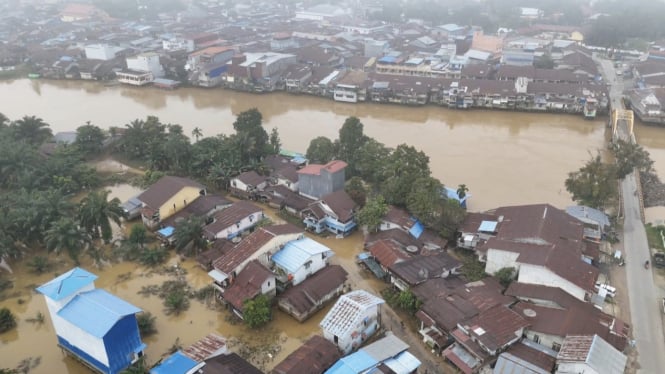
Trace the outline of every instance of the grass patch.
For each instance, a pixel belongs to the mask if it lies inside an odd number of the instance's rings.
[[[650,224],[645,225],[648,242],[650,248],[655,248],[661,251],[665,251],[665,247],[663,246],[663,242],[660,234],[665,232],[665,226],[654,226]]]

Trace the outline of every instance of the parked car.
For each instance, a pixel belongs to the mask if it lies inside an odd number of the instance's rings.
[[[616,288],[611,286],[611,285],[598,282],[595,284],[595,288],[600,294],[600,290],[602,289],[606,290],[606,296],[608,296],[614,298],[616,295]]]
[[[659,252],[653,254],[653,262],[655,267],[661,268],[665,267],[665,253]]]

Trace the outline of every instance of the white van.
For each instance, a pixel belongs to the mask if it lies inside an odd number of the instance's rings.
[[[595,288],[599,293],[600,294],[601,293],[601,289],[605,290],[605,294],[613,299],[616,295],[616,288],[608,284],[605,284],[598,282],[595,284]]]

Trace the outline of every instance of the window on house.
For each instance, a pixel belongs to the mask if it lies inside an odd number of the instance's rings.
[[[187,201],[185,200],[183,200],[184,205],[186,206],[187,205]]]
[[[307,262],[304,265],[305,269],[310,269],[312,262],[311,260]]]
[[[267,285],[269,288],[271,284],[270,283],[272,282],[268,281]]]
[[[558,352],[559,352],[561,348],[561,344],[557,343],[553,343],[552,345],[552,349]]]
[[[338,336],[336,335],[334,335],[334,344],[338,344],[339,340]]]
[[[536,343],[540,343],[540,337],[538,335],[534,335],[532,340]]]

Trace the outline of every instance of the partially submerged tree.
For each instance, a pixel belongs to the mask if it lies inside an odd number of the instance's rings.
[[[359,225],[367,227],[368,231],[372,232],[377,231],[382,221],[389,208],[382,195],[371,197],[362,209],[356,215]]]
[[[92,156],[98,154],[102,150],[105,137],[103,130],[97,126],[93,125],[88,121],[86,124],[77,128],[77,134],[75,144],[84,156]]]
[[[623,179],[634,170],[641,172],[650,172],[653,166],[653,162],[650,158],[648,151],[638,144],[619,139],[610,145],[610,149],[615,158],[617,167],[616,171],[618,179]]]
[[[4,307],[0,309],[0,333],[4,333],[4,332],[8,331],[16,326],[16,319],[12,312],[8,308]]]
[[[595,155],[581,168],[575,172],[571,172],[565,182],[566,189],[572,195],[572,199],[581,205],[585,205],[597,209],[602,209],[612,199],[616,198],[617,194],[617,173],[615,165],[607,164],[603,163],[600,154]]]
[[[111,221],[120,227],[120,219],[124,213],[119,198],[114,198],[108,201],[109,190],[102,191],[91,191],[81,202],[79,208],[79,216],[81,225],[94,238],[101,238],[108,243],[112,237]]]
[[[203,218],[196,216],[192,216],[177,225],[174,232],[175,240],[175,246],[177,251],[184,251],[189,255],[194,254],[198,254],[199,252],[207,247],[207,242],[203,234],[203,227],[204,222]]]
[[[346,182],[345,190],[349,196],[357,205],[361,207],[365,205],[367,195],[367,191],[361,178],[356,176]]]
[[[252,300],[245,300],[243,307],[243,319],[250,328],[256,328],[264,325],[270,321],[272,316],[270,302],[265,295],[260,295]]]

